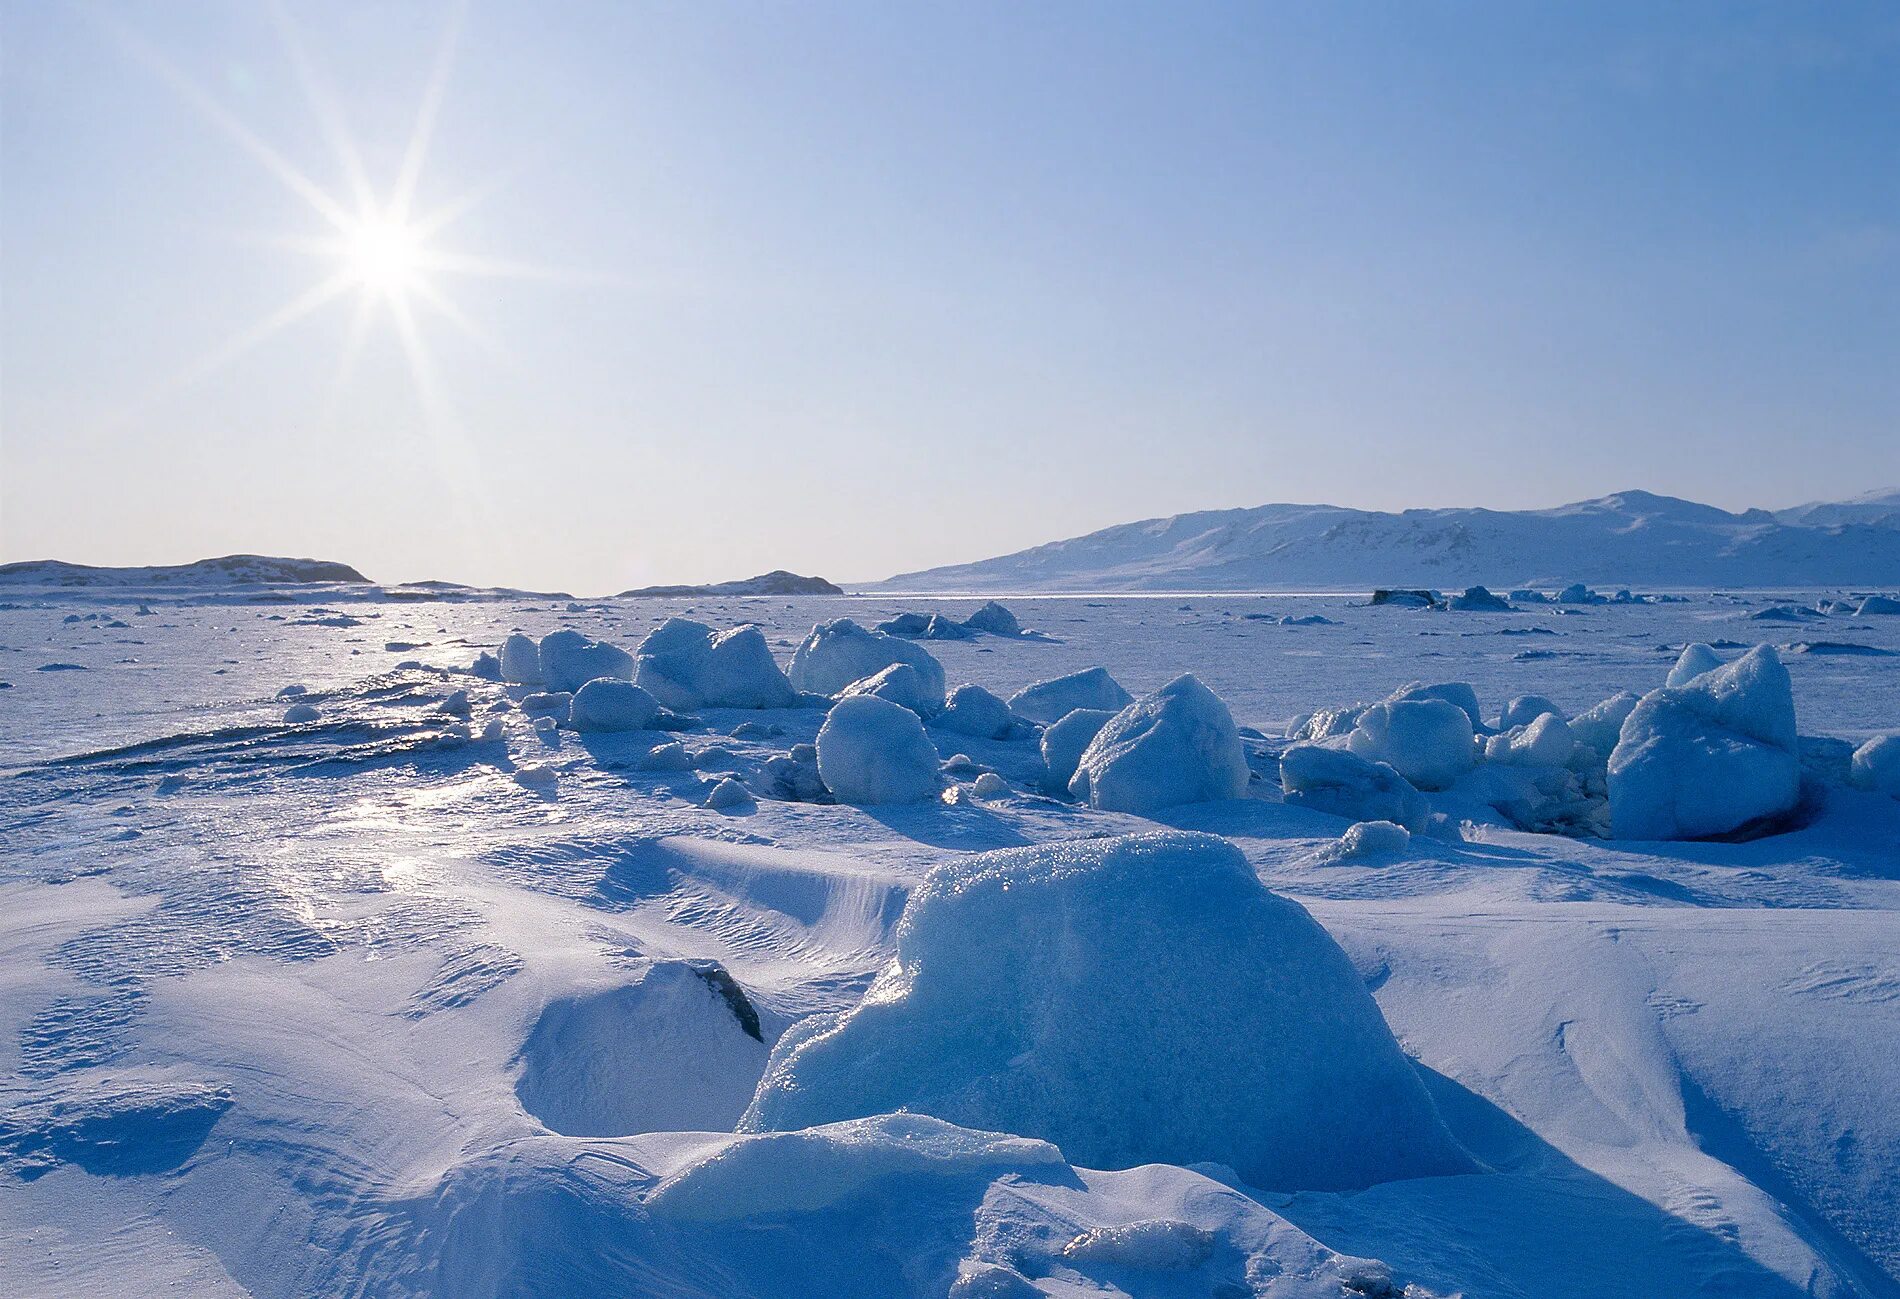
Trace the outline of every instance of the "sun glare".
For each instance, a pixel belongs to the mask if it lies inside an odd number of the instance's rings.
[[[361,220],[347,233],[343,255],[344,268],[349,276],[366,290],[396,296],[414,284],[421,270],[424,252],[418,232],[414,228],[384,216],[372,215]]]

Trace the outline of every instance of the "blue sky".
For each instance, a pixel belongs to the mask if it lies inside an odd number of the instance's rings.
[[[472,0],[439,64],[456,8],[440,3],[239,3],[93,4],[0,0],[0,557],[162,563],[239,550],[339,557],[386,581],[433,577],[597,591],[787,567],[851,580],[985,556],[1148,515],[1294,499],[1364,506],[1542,506],[1637,486],[1740,509],[1900,484],[1900,10],[1886,5],[1710,4],[511,4]],[[285,169],[353,212],[349,174],[330,135],[347,136],[380,203],[397,185],[434,67],[446,71],[412,211],[473,201],[421,244],[436,269],[413,271],[446,309],[405,288],[423,375],[383,287],[355,285],[245,350],[229,345],[353,261],[302,245],[339,237]],[[342,128],[328,134],[299,77],[296,52]],[[353,361],[343,361],[360,301],[368,310]]]

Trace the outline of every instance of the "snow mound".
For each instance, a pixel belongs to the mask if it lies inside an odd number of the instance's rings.
[[[1410,846],[1411,833],[1402,825],[1383,820],[1356,823],[1349,827],[1337,843],[1338,854],[1341,859],[1402,853]]]
[[[1356,820],[1393,822],[1410,830],[1424,829],[1430,810],[1423,796],[1391,766],[1363,758],[1349,751],[1310,744],[1297,744],[1281,754],[1281,775],[1285,803]]]
[[[1749,830],[1793,811],[1799,795],[1799,763],[1792,689],[1788,674],[1772,647],[1760,645],[1732,663],[1646,695],[1626,719],[1608,763],[1608,785],[1613,835],[1621,839],[1681,839],[1714,837]]]
[[[760,627],[747,625],[716,633],[710,626],[688,619],[671,617],[647,635],[636,650],[634,680],[668,708],[689,712],[704,707],[749,708],[787,708],[797,704],[797,693],[778,666]]]
[[[1385,763],[1418,788],[1430,790],[1445,790],[1474,765],[1476,757],[1472,720],[1465,710],[1443,698],[1414,698],[1371,705],[1361,713],[1346,740],[1348,750],[1368,760]]]
[[[965,1128],[919,1113],[890,1113],[807,1126],[807,1130],[765,1132],[736,1141],[661,1181],[646,1199],[646,1209],[659,1219],[687,1222],[724,1222],[820,1211],[893,1179],[958,1176],[1061,1166],[1063,1153],[1045,1141]]]
[[[1900,797],[1900,734],[1885,734],[1870,739],[1852,754],[1850,780],[1856,787]]]
[[[1876,594],[1867,597],[1861,601],[1855,612],[1859,616],[1882,615],[1900,615],[1900,599]]]
[[[1099,730],[1081,756],[1069,786],[1070,794],[1100,809],[1145,814],[1176,805],[1241,798],[1246,794],[1249,774],[1237,729],[1225,704],[1190,674],[1184,674],[1150,695],[1123,708]]]
[[[873,696],[899,705],[922,717],[933,716],[942,709],[944,701],[940,688],[933,693],[928,680],[910,663],[894,663],[866,678],[849,684],[839,695],[839,699],[863,696]]]
[[[864,805],[918,801],[935,797],[940,788],[938,755],[915,712],[877,696],[864,694],[841,699],[829,712],[816,737],[816,761],[820,776],[839,802]]]
[[[1075,1164],[1108,1169],[1151,1163],[1224,1162],[1255,1186],[1279,1189],[1349,1189],[1392,1179],[1470,1170],[1348,958],[1303,908],[1266,890],[1235,846],[1211,835],[1167,832],[1003,850],[957,859],[937,868],[914,890],[897,929],[897,956],[854,1010],[802,1020],[784,1035],[741,1126],[745,1132],[795,1129],[902,1109],[964,1125],[1054,1141]]]
[[[1692,643],[1685,646],[1676,663],[1667,675],[1665,685],[1672,688],[1685,685],[1699,676],[1720,667],[1723,661],[1719,654],[1710,646],[1704,643]]]
[[[789,672],[790,681],[797,689],[831,696],[893,664],[908,664],[920,672],[926,688],[940,704],[944,689],[943,667],[928,651],[903,639],[863,628],[847,617],[816,625],[794,652]]]
[[[532,637],[517,633],[509,636],[502,645],[499,656],[501,680],[513,684],[537,686],[543,684],[539,647]]]
[[[1047,770],[1047,787],[1053,792],[1066,793],[1082,755],[1105,724],[1115,716],[1116,710],[1079,708],[1070,712],[1044,730],[1040,743],[1040,751]]]
[[[568,723],[577,732],[614,732],[640,730],[649,728],[660,713],[660,704],[648,691],[635,684],[614,677],[602,677],[583,684],[570,701]]]
[[[320,710],[314,705],[307,702],[298,702],[291,705],[284,713],[283,719],[286,724],[297,725],[317,721],[321,716]]]
[[[953,691],[944,710],[935,720],[936,726],[956,733],[997,740],[1007,739],[1014,725],[1014,718],[1007,704],[999,697],[980,686],[965,683]]]
[[[711,961],[668,960],[654,963],[637,983],[558,999],[543,1009],[521,1050],[516,1092],[523,1108],[552,1130],[569,1136],[608,1136],[672,1130],[730,1131],[745,1109],[768,1058],[755,1008],[724,968]]]
[[[1044,724],[1055,722],[1076,709],[1101,709],[1113,712],[1121,710],[1133,702],[1133,698],[1103,667],[1093,667],[1075,673],[1035,683],[1016,693],[1008,700],[1011,710],[1019,716]]]
[[[632,656],[615,646],[591,640],[578,631],[560,630],[541,639],[538,652],[542,682],[550,692],[573,692],[589,681],[605,676],[630,681],[634,678],[634,662]]]

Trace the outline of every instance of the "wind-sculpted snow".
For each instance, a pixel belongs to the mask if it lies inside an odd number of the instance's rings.
[[[910,770],[925,798],[861,805],[835,798],[818,771],[819,695],[761,710],[692,669],[642,730],[593,730],[587,692],[640,703],[623,674],[543,682],[539,639],[562,629],[601,647],[641,647],[670,617],[745,643],[746,680],[783,672],[812,627],[917,613],[916,599],[700,596],[586,603],[422,587],[10,588],[0,618],[0,1257],[8,1293],[55,1296],[550,1296],[1236,1295],[1881,1296],[1900,1292],[1900,1056],[1895,769],[1897,619],[1859,613],[1876,589],[1704,593],[1669,602],[1561,591],[1569,575],[1494,615],[1366,608],[1363,594],[1006,600],[1021,624],[921,642],[959,690],[930,720],[870,697],[902,717],[856,750],[868,773]],[[1696,715],[1695,725],[1781,748],[1792,728],[1801,795],[1793,815],[1710,840],[1609,839],[1608,760],[1642,695],[1711,690],[1761,639],[1828,648],[1779,652],[1796,726]],[[970,1050],[920,1053],[936,1095],[990,1107],[982,1131],[896,1100],[920,1075],[878,1062],[831,1084],[893,1088],[861,1117],[779,1133],[722,1132],[753,1102],[770,1050],[791,1059],[838,1026],[973,982],[1009,991],[1005,1016],[953,995],[929,1025],[968,1031]],[[1112,810],[1069,797],[1067,772],[1114,714],[1190,671],[1230,720],[1241,796]],[[1476,1171],[1280,1195],[1247,1157],[1302,1158],[1373,1112],[1350,1102],[1345,1034],[1366,1012]],[[1471,725],[1471,769],[1429,791],[1343,747],[1373,705],[1441,701]],[[1095,863],[1123,835],[1174,828],[1220,836],[1103,905],[989,865],[996,857]],[[1154,1162],[1105,1171],[1112,1145],[1201,1134],[1244,1164]],[[967,875],[992,882],[930,902],[924,957],[895,936],[908,900]],[[1021,1096],[1077,1127],[1062,1138],[1000,1114]],[[1125,768],[1144,799],[1177,788],[1173,759]],[[1097,712],[1062,709],[1075,678],[1128,693]],[[922,608],[967,629],[983,600],[936,597]],[[1262,954],[1253,917],[1293,916],[1310,916]],[[1306,1008],[1324,1032],[1263,1034],[1272,1016]],[[1031,719],[1000,702],[1068,677]],[[1780,607],[1814,611],[1793,624],[1749,616]],[[976,1078],[1059,1083],[1012,1092]]]
[[[898,931],[896,961],[849,1014],[805,1021],[783,1038],[742,1126],[750,1130],[788,1130],[894,1110],[918,1111],[967,1126],[1043,1137],[1083,1164],[1110,1169],[1151,1162],[1228,1164],[1254,1185],[1283,1189],[1345,1189],[1385,1180],[1471,1170],[1343,954],[1303,910],[1263,888],[1236,848],[1210,836],[1161,834],[1000,852],[940,867],[914,893]]]

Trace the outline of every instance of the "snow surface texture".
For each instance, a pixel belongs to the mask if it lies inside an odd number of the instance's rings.
[[[1302,909],[1265,889],[1235,847],[1213,836],[1174,833],[1001,851],[942,866],[915,890],[897,932],[897,958],[854,1011],[805,1020],[782,1038],[741,1129],[783,1131],[905,1108],[971,1127],[1045,1138],[1073,1161],[1108,1169],[1153,1162],[1227,1164],[1254,1185],[1278,1189],[1341,1189],[1470,1169],[1343,952]]]
[[[1608,764],[1608,789],[1614,835],[1626,839],[1682,839],[1729,834],[1788,815],[1799,798],[1800,770],[1792,689],[1788,673],[1773,649],[1762,645],[1731,663],[1702,672],[1643,697],[1624,722]]]
[[[1224,703],[1189,673],[1118,712],[1096,733],[1079,759],[1069,785],[1070,794],[1100,809],[1141,814],[1181,804],[1240,798],[1246,793],[1249,773],[1235,724]]]
[[[1668,601],[1552,603],[1559,581],[1505,615],[1367,609],[1364,594],[1008,600],[1040,636],[929,641],[951,676],[1007,698],[1028,684],[1100,666],[1141,695],[1190,670],[1230,709],[1252,778],[1248,797],[1124,815],[1057,796],[1032,722],[1003,739],[925,728],[955,778],[945,798],[861,808],[829,800],[812,743],[827,715],[810,694],[783,711],[698,707],[652,731],[574,734],[571,693],[504,681],[495,649],[513,633],[568,629],[632,648],[670,616],[721,629],[756,623],[781,664],[816,623],[891,619],[915,600],[702,597],[577,603],[432,588],[7,589],[0,635],[0,1263],[9,1293],[58,1298],[640,1294],[780,1296],[1470,1296],[1481,1299],[1900,1294],[1900,1001],[1892,916],[1900,906],[1900,802],[1869,784],[1900,721],[1900,680],[1874,651],[1900,651],[1900,618],[1857,615],[1868,590],[1733,591]],[[753,1094],[768,1049],[808,1016],[850,1013],[893,958],[895,922],[930,871],[996,848],[1098,841],[1157,823],[1220,834],[1277,896],[1297,900],[1348,955],[1455,1138],[1486,1171],[1381,1182],[1360,1193],[1274,1193],[1215,1163],[1100,1170],[1029,1134],[978,1132],[912,1111],[772,1134],[662,1130],[674,1124],[725,1126]],[[1780,654],[1793,687],[1804,793],[1796,814],[1747,839],[1607,842],[1606,763],[1626,715],[1693,642],[1726,661],[1791,630],[1864,652]],[[1364,706],[1449,677],[1472,687],[1488,749],[1510,700],[1540,694],[1565,714],[1578,750],[1562,769],[1479,760],[1450,790],[1414,792],[1430,813],[1410,838],[1311,805],[1281,777],[1294,744],[1344,744]],[[1514,815],[1575,803],[1605,811],[1530,834]],[[649,1001],[631,991],[682,958],[707,972]],[[935,616],[962,622],[981,601],[939,598]],[[1818,611],[1797,625],[1750,618],[1775,606]],[[319,720],[286,726],[283,710],[307,699]]]

